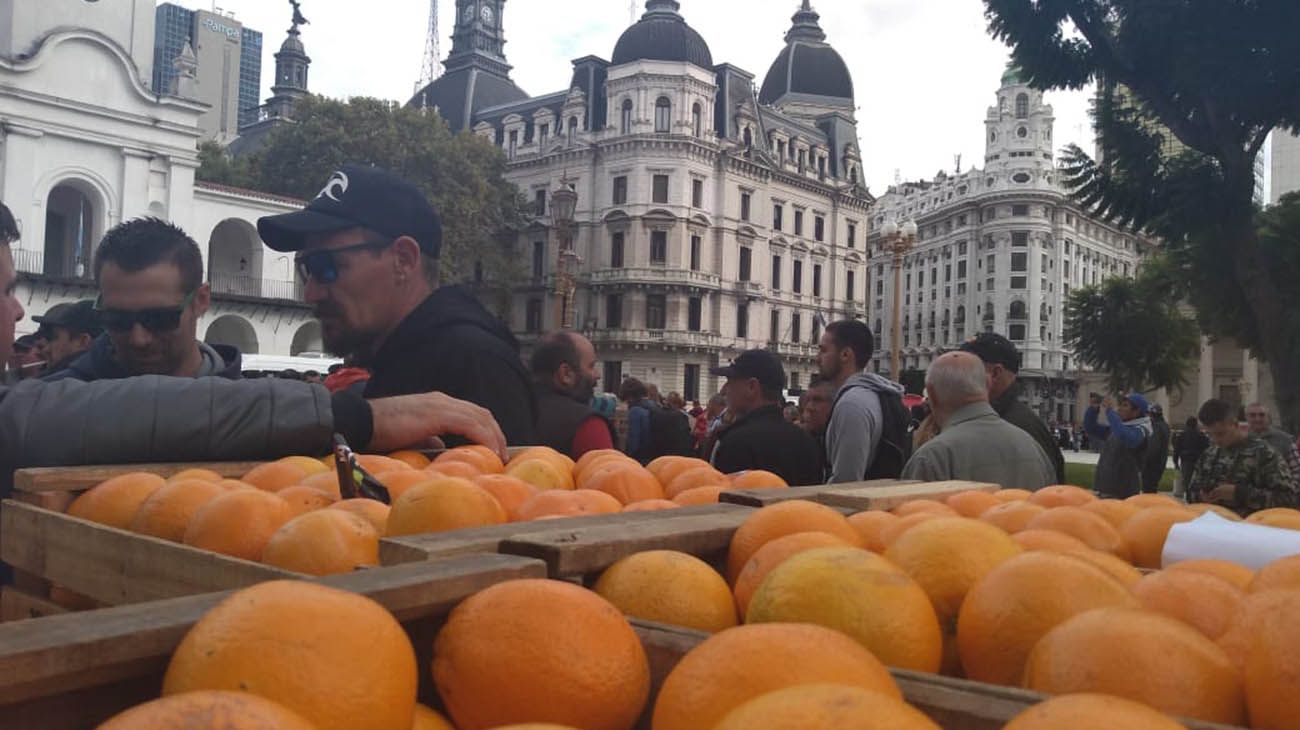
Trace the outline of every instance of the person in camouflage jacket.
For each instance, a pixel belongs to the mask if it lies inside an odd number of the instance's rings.
[[[1233,416],[1231,405],[1213,398],[1202,406],[1198,416],[1213,444],[1198,460],[1187,491],[1189,502],[1209,502],[1228,507],[1243,516],[1268,508],[1300,506],[1300,494],[1289,468],[1280,455],[1264,441],[1240,428]]]

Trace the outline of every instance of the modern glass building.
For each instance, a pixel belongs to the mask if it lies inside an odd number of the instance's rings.
[[[238,134],[238,129],[257,121],[261,86],[262,33],[246,28],[232,18],[200,10],[196,11],[171,3],[163,3],[156,7],[153,88],[160,93],[169,93],[176,76],[175,59],[181,55],[186,43],[190,43],[196,56],[200,100],[214,107],[199,120],[206,137],[227,141]]]

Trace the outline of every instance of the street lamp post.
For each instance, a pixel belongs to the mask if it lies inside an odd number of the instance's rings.
[[[560,238],[557,259],[555,288],[557,297],[557,328],[573,330],[575,314],[574,298],[576,289],[576,269],[580,259],[573,247],[573,233],[577,194],[566,180],[562,180],[560,186],[551,193],[551,206],[552,218]]]
[[[917,226],[915,222],[910,220],[900,225],[892,219],[885,222],[882,228],[883,247],[891,253],[894,279],[893,294],[893,305],[891,329],[891,377],[897,380],[900,376],[900,328],[902,293],[902,277],[901,273],[904,256],[916,242]]]

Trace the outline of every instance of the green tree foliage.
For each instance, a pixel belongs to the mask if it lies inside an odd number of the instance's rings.
[[[1270,364],[1284,422],[1300,426],[1300,318],[1293,317],[1285,304],[1297,287],[1297,269],[1278,266],[1278,260],[1291,260],[1296,239],[1270,238],[1253,205],[1254,162],[1271,129],[1300,130],[1300,47],[1293,30],[1300,25],[1300,3],[1287,0],[984,0],[991,33],[1011,46],[1013,58],[1033,85],[1040,89],[1081,88],[1095,80],[1102,91],[1095,110],[1101,164],[1075,147],[1066,149],[1065,178],[1081,201],[1108,218],[1161,236],[1172,272],[1170,296],[1186,296],[1194,304],[1200,325],[1213,336],[1234,338]]]
[[[514,185],[505,180],[506,160],[497,147],[470,134],[453,135],[438,115],[367,97],[343,101],[314,96],[301,99],[294,108],[294,122],[275,126],[257,152],[234,161],[209,149],[200,149],[200,179],[309,200],[315,196],[332,171],[345,163],[371,164],[385,168],[422,187],[440,213],[445,233],[440,265],[444,282],[474,282],[500,313],[507,305],[510,283],[518,280],[519,265],[512,253],[525,222],[526,203]]]
[[[1176,300],[1168,296],[1170,269],[1157,263],[1145,269],[1136,279],[1113,277],[1097,285],[1078,289],[1070,294],[1064,313],[1064,341],[1083,363],[1106,374],[1112,392],[1146,391],[1161,388],[1179,390],[1186,382],[1186,373],[1199,355],[1200,339],[1197,324],[1178,310]]]

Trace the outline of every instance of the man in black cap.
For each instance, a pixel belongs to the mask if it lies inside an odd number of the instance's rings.
[[[33,321],[40,325],[37,335],[45,341],[43,352],[47,365],[42,374],[47,376],[65,369],[79,356],[90,349],[96,339],[102,332],[92,300],[83,300],[78,302],[58,304],[48,310],[45,315],[32,317]]]
[[[783,391],[786,383],[785,371],[776,355],[766,350],[755,349],[742,352],[729,366],[710,369],[712,374],[726,377],[724,394],[728,410],[736,416],[734,422],[720,431],[711,461],[715,468],[726,474],[748,470],[765,470],[775,473],[793,487],[823,483],[817,443],[810,433],[784,419]]]
[[[43,369],[45,361],[40,353],[44,343],[34,333],[21,336],[14,341],[12,351],[6,362],[7,369],[3,378],[4,383],[15,383],[23,379],[39,377]]]
[[[984,332],[964,342],[959,349],[976,355],[983,361],[989,380],[990,405],[1001,418],[1026,432],[1038,443],[1053,465],[1058,485],[1065,483],[1064,458],[1059,446],[1042,420],[1020,399],[1021,391],[1017,378],[1021,362],[1021,356],[1014,344],[999,334]]]
[[[305,285],[305,297],[320,321],[325,349],[372,371],[364,395],[368,398],[437,391],[484,406],[493,414],[512,445],[533,444],[534,404],[529,378],[510,330],[462,287],[439,286],[439,265],[442,231],[439,216],[419,188],[381,169],[347,164],[335,172],[303,211],[259,219],[258,230],[264,242],[275,251],[296,252],[296,268]]]

